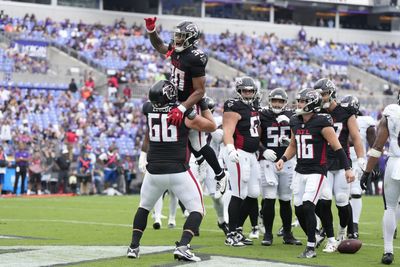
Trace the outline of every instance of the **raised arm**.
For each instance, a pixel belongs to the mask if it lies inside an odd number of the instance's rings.
[[[149,33],[150,41],[152,45],[158,52],[162,54],[166,54],[168,51],[168,45],[165,44],[156,31],[156,23],[157,17],[152,17],[154,18],[145,18],[146,28],[147,32]]]

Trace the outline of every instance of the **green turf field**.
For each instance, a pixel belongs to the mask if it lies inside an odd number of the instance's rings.
[[[37,250],[40,245],[45,249],[42,253],[46,259],[61,258],[65,261],[78,254],[82,257],[74,263],[80,266],[139,266],[172,265],[178,263],[173,260],[172,250],[150,254],[141,254],[141,258],[133,260],[125,257],[126,247],[130,244],[133,213],[137,208],[139,197],[135,196],[109,197],[103,196],[92,196],[88,197],[28,198],[0,198],[0,266],[10,266],[16,263],[21,263],[24,258],[32,260],[32,266],[40,256],[24,256],[25,253]],[[281,238],[275,236],[273,247],[264,247],[256,240],[255,245],[242,248],[234,248],[225,246],[223,233],[216,227],[216,218],[210,198],[206,197],[205,201],[207,214],[201,226],[200,235],[192,240],[192,245],[195,253],[204,259],[208,259],[213,255],[220,255],[252,259],[268,259],[274,262],[296,263],[302,265],[331,266],[381,266],[380,261],[383,251],[383,243],[381,225],[383,210],[382,197],[364,197],[363,210],[360,226],[360,232],[363,246],[357,254],[347,255],[337,253],[331,254],[322,253],[322,248],[317,249],[317,259],[298,259],[297,255],[301,253],[305,246],[288,246],[282,244]],[[164,226],[162,230],[153,230],[150,216],[148,226],[141,243],[142,246],[170,246],[163,249],[171,249],[175,241],[179,240],[184,219],[178,209],[177,220],[177,229],[166,229],[167,220],[163,220]],[[295,228],[293,233],[305,243],[305,236],[299,228]],[[100,255],[104,259],[84,258],[90,253],[86,252],[85,248],[93,250],[91,254]],[[279,216],[275,221],[274,234],[281,225]],[[398,251],[399,245],[399,240],[395,240],[395,256]],[[165,202],[163,214],[168,215],[168,204]],[[264,262],[264,266],[279,266],[272,263]],[[228,265],[228,261],[221,260],[220,266]],[[245,232],[250,231],[248,223],[245,228]],[[62,251],[48,252],[54,248]],[[335,207],[335,225],[337,224]],[[237,259],[237,265],[241,262]]]

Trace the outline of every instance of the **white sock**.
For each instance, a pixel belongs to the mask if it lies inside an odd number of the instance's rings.
[[[161,217],[163,205],[163,197],[161,196],[157,201],[154,206],[154,220],[160,222],[161,222]]]
[[[396,222],[399,222],[400,220],[400,206],[398,205],[396,209]]]
[[[362,199],[360,198],[352,198],[350,201],[352,209],[353,215],[353,223],[359,223],[359,219],[361,214],[362,206]]]
[[[387,253],[393,253],[393,237],[396,227],[396,213],[395,209],[388,207],[387,208],[384,212],[383,220],[383,224],[384,248],[384,252]]]
[[[220,200],[222,199],[216,199],[212,198],[213,202],[213,205],[217,215],[218,221],[218,223],[222,224],[225,220],[224,219],[224,208],[223,201]]]
[[[178,203],[178,198],[171,192],[170,191],[170,196],[169,213],[169,220],[175,220],[176,216],[177,209]]]

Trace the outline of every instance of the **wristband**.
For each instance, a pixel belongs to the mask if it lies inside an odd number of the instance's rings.
[[[181,104],[177,107],[182,113],[185,113],[186,109],[187,111],[186,107]]]
[[[382,152],[373,148],[372,148],[368,151],[367,156],[378,158],[381,157],[382,153]]]
[[[284,155],[281,157],[282,162],[283,161],[284,162],[288,161],[287,157]]]

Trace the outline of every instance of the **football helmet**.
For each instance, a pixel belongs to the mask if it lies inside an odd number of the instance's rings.
[[[325,78],[322,78],[315,83],[314,88],[316,91],[317,89],[322,96],[323,93],[327,93],[329,94],[329,98],[328,102],[323,103],[323,108],[325,109],[329,108],[332,101],[336,99],[336,87],[334,83],[329,79]]]
[[[153,107],[160,108],[166,106],[166,105],[175,103],[177,99],[177,90],[176,88],[170,81],[166,80],[161,80],[156,83],[150,88],[148,97],[153,106]]]
[[[358,98],[354,96],[350,95],[345,95],[341,100],[340,105],[343,107],[348,108],[351,112],[351,113],[355,115],[359,115],[360,113],[360,109],[359,111],[360,106]]]
[[[282,88],[276,88],[271,91],[268,96],[269,106],[270,109],[276,114],[277,114],[281,113],[284,108],[286,107],[288,100],[288,96],[284,89]],[[272,100],[275,99],[284,100],[284,105],[281,107],[273,106],[272,104]]]
[[[312,113],[316,113],[320,111],[321,109],[322,102],[322,98],[321,94],[317,91],[311,88],[306,88],[300,90],[297,95],[296,98],[297,101],[304,100],[306,103],[304,107],[302,108],[298,108],[294,111],[298,115],[300,115]]]
[[[215,101],[210,97],[206,96],[205,99],[206,102],[208,106],[208,109],[212,112],[214,112],[215,108]]]
[[[197,25],[190,21],[183,21],[179,23],[175,27],[174,31],[174,35],[173,39],[174,47],[176,52],[181,52],[187,48],[192,46],[196,44],[198,41],[200,34]]]
[[[236,78],[236,92],[240,100],[246,104],[251,104],[257,99],[258,93],[258,89],[254,81],[251,77],[245,76],[242,77]],[[243,94],[242,90],[249,91],[253,91],[251,95],[247,96],[243,96]]]

